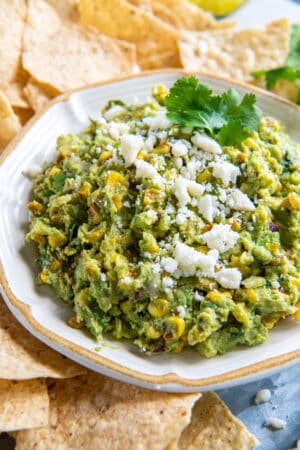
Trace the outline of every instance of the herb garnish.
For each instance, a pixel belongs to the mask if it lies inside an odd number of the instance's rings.
[[[169,119],[179,126],[189,126],[201,128],[210,136],[216,140],[222,145],[237,145],[257,130],[261,114],[260,110],[255,106],[256,98],[254,94],[246,94],[241,100],[237,92],[233,89],[228,90],[221,95],[213,95],[211,90],[208,86],[201,84],[195,76],[184,77],[176,81],[169,94],[166,98],[167,115]]]

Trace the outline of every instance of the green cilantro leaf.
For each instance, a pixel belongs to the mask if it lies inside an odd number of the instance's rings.
[[[179,126],[189,126],[201,128],[208,134],[214,138],[222,145],[234,145],[239,143],[257,130],[261,114],[260,110],[255,106],[256,98],[254,94],[246,94],[241,101],[238,94],[235,90],[231,89],[221,95],[213,95],[212,90],[207,86],[199,83],[198,79],[193,76],[180,78],[170,90],[169,94],[166,98],[167,115],[169,119]]]

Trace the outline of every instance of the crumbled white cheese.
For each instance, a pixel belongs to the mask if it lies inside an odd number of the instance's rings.
[[[272,429],[277,430],[284,429],[286,426],[286,421],[283,420],[278,418],[272,417],[269,417],[265,423],[265,426]]]
[[[254,401],[255,404],[257,405],[268,402],[271,398],[271,393],[269,389],[263,389],[259,391],[258,391],[255,396]]]
[[[183,166],[183,162],[182,158],[178,157],[174,157],[176,158],[173,158],[173,160],[175,164],[175,166],[179,169]]]
[[[154,134],[150,134],[147,138],[144,143],[144,149],[147,151],[151,151],[153,148],[156,142],[156,136]]]
[[[218,258],[218,252],[209,252],[205,254],[196,250],[192,247],[180,242],[177,242],[175,247],[174,256],[178,264],[179,271],[181,276],[194,276],[199,268],[202,272],[207,274],[211,274],[216,263]]]
[[[191,180],[181,177],[179,177],[176,181],[174,187],[174,193],[178,200],[180,205],[184,205],[190,201],[190,193],[192,196],[199,197],[204,191],[204,189],[202,185]]]
[[[240,287],[241,279],[242,281],[242,276],[240,272],[237,268],[224,268],[215,274],[215,278],[218,283],[223,287],[229,289],[237,289]]]
[[[234,247],[239,237],[239,233],[233,231],[229,224],[215,224],[211,230],[203,234],[203,241],[207,244],[209,248],[218,250],[221,254],[222,253]]]
[[[249,197],[238,189],[235,189],[228,195],[227,200],[227,204],[231,209],[245,211],[250,211],[255,210],[255,207]]]
[[[179,316],[183,318],[186,316],[186,311],[184,307],[185,306],[180,305],[179,304],[176,308]]]
[[[167,289],[173,287],[175,283],[173,279],[169,277],[164,277],[162,281],[162,285],[164,289]]]
[[[129,127],[126,123],[120,122],[111,122],[108,126],[108,131],[110,135],[113,139],[118,140],[122,134],[127,133],[129,129]]]
[[[186,215],[182,213],[178,213],[176,216],[175,220],[178,225],[182,225],[187,220],[187,216]]]
[[[154,220],[154,222],[157,221],[158,217],[158,215],[156,211],[152,210],[148,210],[147,213],[147,215],[149,218]]]
[[[154,263],[152,266],[153,273],[157,274],[161,272],[162,270],[162,268],[160,264],[158,263]]]
[[[223,162],[215,162],[210,165],[214,168],[212,173],[214,177],[219,178],[220,178],[225,186],[227,186],[231,183],[236,183],[237,176],[241,173],[238,167],[232,164],[225,161],[221,161]]]
[[[177,270],[178,264],[176,260],[170,257],[163,257],[162,259],[161,257],[161,262],[160,262],[163,269],[167,272],[172,274],[173,273]]]
[[[220,145],[213,139],[209,137],[199,133],[196,133],[191,139],[192,143],[197,147],[203,150],[204,151],[215,154],[220,154],[222,153],[222,149]]]
[[[200,302],[204,300],[204,296],[198,293],[200,292],[196,291],[195,290],[194,297],[195,301],[196,301]]]
[[[188,151],[188,148],[184,140],[177,140],[172,146],[172,151],[171,149],[172,154],[176,157],[180,157],[186,155]]]
[[[105,280],[106,282],[107,277],[105,273],[101,273],[100,276],[100,280],[104,282]]]
[[[172,124],[172,123],[167,117],[165,112],[160,112],[154,116],[145,117],[142,122],[148,125],[150,129],[156,129],[163,130],[171,128]]]
[[[122,113],[123,113],[127,110],[125,108],[119,105],[116,105],[107,110],[104,114],[105,119],[110,121],[117,117],[118,116]]]
[[[212,222],[214,218],[217,213],[217,208],[216,210],[215,205],[214,196],[207,194],[202,197],[198,203],[198,209],[200,213],[204,218],[210,222]]]
[[[277,281],[272,281],[271,283],[271,287],[274,289],[279,289],[281,286],[279,282]]]
[[[149,163],[142,160],[137,160],[135,161],[136,171],[136,178],[148,178],[153,179],[154,182],[160,183],[162,182],[162,178],[157,171],[154,166],[153,166]]]
[[[132,278],[127,276],[120,280],[122,284],[128,285],[129,284],[132,282]]]
[[[135,160],[137,155],[143,144],[143,138],[140,136],[135,135],[131,134],[124,134],[121,138],[121,148],[122,154],[124,158],[126,167],[130,166]]]
[[[202,195],[204,191],[204,187],[201,184],[191,180],[189,180],[187,186],[189,192],[192,196],[197,197],[201,196]]]

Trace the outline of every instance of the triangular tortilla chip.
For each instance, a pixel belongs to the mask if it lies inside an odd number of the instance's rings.
[[[33,116],[34,112],[34,110],[29,107],[27,108],[14,107],[13,109],[20,122],[22,126]]]
[[[77,23],[77,14],[74,4],[67,2],[56,2],[52,0],[45,1],[35,0],[28,0],[28,16],[24,31],[22,61],[25,68],[37,81],[47,84],[62,92],[72,89],[78,88],[125,74],[133,70],[123,52],[124,46],[120,46],[111,39]]]
[[[136,43],[137,49],[138,60],[149,57],[154,54],[159,54],[167,52],[178,54],[177,39],[177,33],[175,29],[163,21],[144,10],[135,6],[124,0],[87,0],[79,0],[80,21],[84,24],[94,26],[104,33],[112,37],[125,40]]]
[[[0,152],[4,148],[9,141],[16,135],[21,128],[21,126],[17,116],[15,114],[7,98],[0,89]]]
[[[191,422],[184,430],[179,441],[179,450],[214,450],[218,449],[227,450],[251,450],[258,442],[256,438],[248,431],[241,421],[234,417],[226,406],[214,392],[207,392],[198,400],[193,409]]]
[[[171,14],[176,18],[176,22],[179,28],[196,31],[212,30],[222,28],[229,28],[235,25],[237,23],[233,20],[216,21],[212,14],[191,3],[189,0],[159,0],[160,4],[168,8],[170,14]]]
[[[0,296],[0,378],[14,380],[18,380],[31,379],[39,377],[67,378],[80,374],[85,373],[85,369],[79,366],[48,347],[36,339],[20,325],[10,312]]]
[[[20,67],[22,42],[22,36],[27,9],[25,0],[1,0],[0,9],[0,87],[4,92],[13,106],[27,107],[27,104],[22,92],[23,80],[23,73]]]
[[[0,431],[14,431],[18,430],[44,426],[48,424],[49,406],[49,399],[45,380],[36,379],[34,380],[19,381],[1,380],[0,378]]]
[[[49,427],[19,432],[17,436],[17,450],[32,450],[38,447],[39,443],[43,442],[43,450],[52,450],[56,448],[61,450],[94,449],[117,450],[135,450],[139,449],[148,450],[175,449],[180,435],[185,426],[189,423],[192,407],[201,394],[176,394],[146,390],[120,382],[89,372],[87,376],[83,376],[71,379],[65,382],[59,381],[53,382],[49,387],[50,407]]]
[[[284,63],[289,49],[290,29],[290,25],[288,19],[280,19],[264,26],[258,28],[235,30],[226,30],[203,33],[182,32],[179,43],[181,61],[185,69],[193,71],[202,71],[220,75],[238,80],[251,81],[251,72],[264,69],[268,70],[282,66]]]
[[[24,92],[26,96],[29,103],[33,110],[37,111],[43,107],[53,98],[59,94],[59,91],[52,87],[44,83],[40,83],[32,77],[30,77],[25,87],[24,88]]]

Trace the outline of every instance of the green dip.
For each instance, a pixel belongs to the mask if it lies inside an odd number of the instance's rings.
[[[279,121],[269,117],[261,118],[258,131],[235,147],[223,147],[195,129],[175,127],[167,118],[164,105],[165,89],[156,85],[152,100],[145,104],[126,105],[119,101],[109,102],[99,120],[92,120],[88,128],[80,133],[60,136],[57,141],[57,154],[54,162],[48,164],[34,182],[34,199],[27,205],[31,213],[30,230],[25,238],[38,244],[38,282],[51,285],[60,299],[72,305],[74,314],[69,323],[75,326],[85,326],[98,341],[105,332],[117,339],[130,339],[146,353],[179,352],[186,346],[195,347],[203,356],[210,357],[230,351],[239,344],[250,346],[266,342],[270,329],[282,318],[293,314],[300,321],[299,300],[300,278],[299,226],[300,212],[300,149],[287,135]]]

